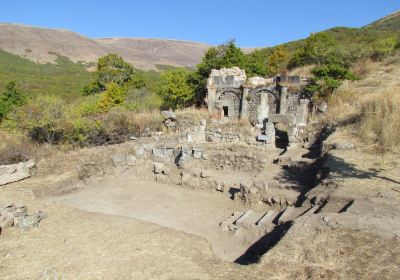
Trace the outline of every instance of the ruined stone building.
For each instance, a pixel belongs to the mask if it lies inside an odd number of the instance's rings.
[[[245,71],[237,67],[225,68],[218,70],[212,70],[207,83],[208,93],[207,98],[209,114],[216,119],[233,118],[247,119],[254,125],[260,128],[266,128],[268,124],[283,123],[287,123],[290,129],[289,136],[295,136],[297,132],[297,128],[307,124],[309,108],[309,99],[301,95],[302,89],[305,83],[299,76],[278,76],[273,78],[267,79],[260,77],[254,77],[247,79]]]

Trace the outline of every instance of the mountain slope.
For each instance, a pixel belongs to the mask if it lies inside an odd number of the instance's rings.
[[[209,45],[194,42],[173,40],[132,38],[127,39],[121,38],[90,39],[77,33],[66,30],[41,28],[15,24],[0,24],[0,49],[10,53],[22,56],[36,62],[44,63],[47,62],[55,62],[58,56],[64,56],[75,62],[81,61],[86,62],[96,62],[98,58],[109,53],[117,53],[138,68],[146,70],[157,70],[156,64],[161,64],[190,67],[200,62],[205,50],[209,48]]]
[[[168,40],[140,38],[102,38],[94,40],[104,46],[114,50],[116,53],[129,60],[136,66],[140,68],[145,68],[149,65],[162,65],[185,66],[192,67],[199,63],[204,53],[210,46],[205,44],[188,41]]]
[[[366,28],[370,28],[383,29],[387,30],[400,31],[400,10],[397,11],[370,24],[366,26]]]

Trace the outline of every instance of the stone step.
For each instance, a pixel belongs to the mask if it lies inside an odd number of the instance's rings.
[[[229,231],[229,226],[231,225],[239,218],[245,213],[240,211],[235,211],[232,215],[220,223],[221,230],[224,231]]]
[[[285,223],[294,219],[293,215],[294,209],[294,207],[290,206],[285,209],[282,214],[279,218],[278,221],[278,225]]]
[[[239,217],[234,223],[236,226],[241,226],[254,212],[251,210],[247,210],[244,214]]]
[[[278,213],[276,211],[270,210],[266,212],[256,223],[257,226],[262,227],[272,223],[273,219],[274,220]]]

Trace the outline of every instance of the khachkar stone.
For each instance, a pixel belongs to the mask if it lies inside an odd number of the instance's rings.
[[[282,114],[286,114],[287,112],[287,104],[288,94],[287,87],[283,86],[281,87],[280,104],[280,109],[279,113]]]
[[[260,104],[257,108],[257,119],[258,127],[263,128],[265,120],[268,118],[269,111],[268,98],[267,94],[263,93],[260,96]]]

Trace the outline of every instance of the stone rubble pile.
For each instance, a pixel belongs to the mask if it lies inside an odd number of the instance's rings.
[[[0,234],[4,230],[13,226],[18,227],[22,229],[27,229],[38,226],[41,220],[47,217],[47,214],[40,212],[30,215],[28,215],[27,207],[23,205],[19,205],[10,203],[0,204]]]
[[[30,169],[34,167],[35,165],[34,161],[31,160],[26,162],[21,162],[17,164],[4,165],[0,166],[0,186],[25,179],[31,176],[30,173]]]

